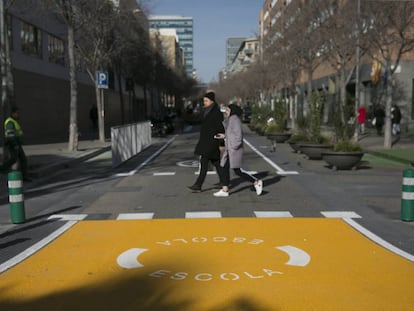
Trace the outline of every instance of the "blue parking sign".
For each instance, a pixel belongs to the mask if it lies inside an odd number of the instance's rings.
[[[97,71],[96,74],[96,79],[97,87],[100,88],[108,88],[108,80],[109,80],[108,76],[108,72],[106,71]]]

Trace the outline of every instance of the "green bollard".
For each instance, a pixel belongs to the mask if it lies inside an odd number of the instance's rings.
[[[414,221],[414,169],[405,169],[403,173],[402,195],[401,206],[401,220],[406,221]]]
[[[23,193],[22,189],[23,187],[22,176],[21,172],[17,171],[12,171],[8,173],[8,182],[9,198],[10,208],[11,222],[15,224],[23,223],[25,220],[25,213]]]

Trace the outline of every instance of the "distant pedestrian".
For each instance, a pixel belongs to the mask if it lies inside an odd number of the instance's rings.
[[[24,181],[32,181],[28,176],[27,163],[27,159],[24,151],[22,146],[23,142],[23,131],[19,123],[20,113],[18,107],[12,107],[11,114],[4,122],[5,140],[5,154],[3,166],[3,170],[7,171],[11,169],[13,165],[17,163],[20,168]]]
[[[358,110],[358,117],[357,117],[359,128],[359,134],[365,135],[365,131],[366,113],[366,109],[364,105],[361,105]]]
[[[391,114],[392,130],[392,134],[395,135],[399,135],[400,133],[400,132],[401,112],[399,108],[396,104],[393,104],[391,110]]]
[[[207,92],[203,98],[203,104],[202,119],[198,143],[195,148],[195,154],[200,156],[200,170],[198,178],[193,185],[188,187],[192,192],[201,192],[202,186],[205,180],[210,162],[214,165],[221,181],[220,152],[220,140],[215,139],[216,134],[224,132],[223,121],[223,115],[219,108],[218,104],[215,101],[215,92]]]
[[[223,123],[225,129],[225,133],[221,133],[215,137],[219,139],[224,139],[225,143],[225,149],[221,158],[220,164],[224,169],[222,172],[223,184],[222,189],[214,194],[214,196],[221,197],[225,197],[229,196],[230,174],[230,168],[232,168],[235,174],[252,183],[256,191],[256,195],[261,195],[263,187],[263,182],[242,169],[243,149],[243,142],[242,121],[241,121],[243,110],[235,104],[230,104],[225,111],[226,118]]]
[[[93,129],[96,130],[97,128],[98,114],[97,107],[98,106],[94,105],[90,108],[89,115],[89,117],[91,121]]]
[[[381,106],[383,105],[379,105],[375,110],[374,113],[375,121],[374,121],[376,129],[378,135],[381,136],[385,118],[385,112],[383,107]]]

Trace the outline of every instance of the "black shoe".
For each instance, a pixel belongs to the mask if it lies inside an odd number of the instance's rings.
[[[194,184],[196,185],[189,186],[188,189],[192,191],[194,193],[202,192],[201,191],[201,186]]]

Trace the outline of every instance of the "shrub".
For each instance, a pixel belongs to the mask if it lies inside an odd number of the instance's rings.
[[[344,140],[337,142],[334,146],[334,151],[343,152],[362,152],[363,150],[361,145],[357,143],[355,143],[349,140]]]

